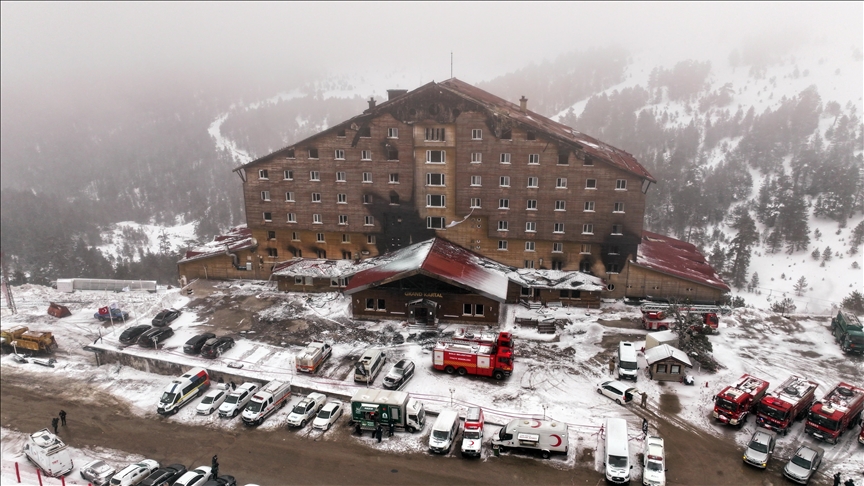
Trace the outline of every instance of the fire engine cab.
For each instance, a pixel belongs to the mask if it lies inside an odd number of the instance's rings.
[[[757,408],[757,424],[787,435],[789,428],[795,420],[804,418],[815,399],[815,392],[818,386],[815,382],[793,375],[777,388],[762,398]]]
[[[740,426],[745,422],[750,412],[754,410],[759,402],[765,394],[769,386],[767,381],[745,374],[734,385],[728,386],[715,396],[715,402],[713,416],[721,422]]]
[[[457,373],[461,375],[470,374],[484,376],[490,376],[497,380],[502,379],[512,373],[513,367],[512,335],[508,332],[500,332],[497,337],[487,334],[476,335],[466,334],[455,336],[450,340],[439,341],[433,351],[433,369],[442,370],[450,374]]]
[[[841,382],[822,399],[814,404],[810,409],[805,431],[816,438],[836,444],[843,432],[854,427],[860,418],[860,414],[864,408],[864,389],[845,383]]]

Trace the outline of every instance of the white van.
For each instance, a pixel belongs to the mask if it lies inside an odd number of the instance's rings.
[[[606,430],[604,465],[606,481],[616,484],[630,483],[632,465],[630,464],[628,434],[627,424],[626,420],[619,418],[608,418],[606,421]]]
[[[53,477],[59,477],[68,474],[74,467],[72,459],[66,445],[60,438],[53,434],[52,435],[47,428],[29,435],[23,451],[26,457],[38,467],[46,476]]]
[[[569,434],[567,425],[553,420],[525,419],[514,419],[494,434],[491,443],[494,448],[498,447],[499,451],[504,452],[508,449],[518,449],[538,451],[544,459],[550,458],[552,454],[567,454],[569,446]]]
[[[636,382],[638,373],[638,366],[635,345],[631,342],[619,342],[618,359],[618,379],[630,379]]]
[[[429,448],[430,452],[443,454],[448,452],[454,442],[459,430],[460,421],[457,411],[450,409],[442,410],[432,428],[429,440]]]
[[[357,382],[371,383],[383,367],[387,356],[379,349],[369,348],[363,354],[356,364],[355,369],[354,381]]]

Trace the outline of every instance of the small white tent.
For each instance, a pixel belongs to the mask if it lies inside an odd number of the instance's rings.
[[[667,344],[673,347],[677,348],[679,344],[679,339],[677,334],[671,330],[667,330],[648,334],[646,337],[645,351],[663,344]]]

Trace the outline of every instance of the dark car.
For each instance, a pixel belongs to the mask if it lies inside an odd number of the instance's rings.
[[[384,387],[390,389],[398,389],[412,377],[415,370],[415,366],[413,362],[406,359],[402,359],[395,364],[387,374],[384,379],[383,384]]]
[[[158,347],[158,344],[164,341],[173,335],[174,333],[173,329],[166,327],[161,328],[157,327],[153,327],[139,336],[137,343],[143,347]]]
[[[184,353],[194,355],[200,353],[202,348],[207,340],[215,337],[215,334],[207,332],[202,334],[197,335],[189,339],[185,344],[183,349]]]
[[[121,333],[119,340],[122,344],[130,345],[135,343],[140,336],[145,332],[152,328],[150,325],[136,325],[128,328]]]
[[[215,358],[221,356],[226,351],[230,349],[234,346],[234,339],[227,336],[221,336],[208,339],[201,349],[201,356],[208,358]]]
[[[142,481],[138,486],[154,486],[171,485],[184,474],[187,470],[185,466],[181,464],[173,464],[156,470]]]
[[[227,475],[222,475],[214,479],[209,480],[201,486],[237,486],[236,480],[233,476]]]
[[[168,326],[171,322],[177,319],[180,315],[181,311],[174,309],[163,309],[154,317],[152,321],[152,325],[158,327]]]

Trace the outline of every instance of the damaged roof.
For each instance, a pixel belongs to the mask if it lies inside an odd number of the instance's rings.
[[[508,279],[500,268],[506,268],[479,255],[442,238],[437,237],[407,247],[379,258],[379,265],[357,273],[353,276],[344,291],[346,295],[401,279],[420,274],[464,288],[470,289],[478,294],[503,303],[507,297]]]
[[[648,269],[725,291],[729,291],[730,289],[694,245],[677,239],[643,230],[636,261],[631,260],[631,264]]]
[[[326,278],[336,278],[352,276],[358,272],[380,264],[375,257],[360,261],[340,259],[338,260],[299,258],[294,258],[288,261],[275,264],[272,275],[276,277],[292,277],[296,276]]]
[[[244,223],[230,229],[224,234],[215,236],[214,240],[203,245],[187,250],[183,258],[177,263],[184,263],[189,261],[207,258],[219,255],[224,255],[238,251],[256,247],[258,242],[252,237],[252,233]]]
[[[354,117],[298,142],[261,157],[234,169],[238,171],[278,156],[325,133],[348,127],[353,123],[373,118],[380,114],[390,112],[394,104],[401,104],[432,89],[443,89],[461,98],[477,104],[487,110],[490,116],[506,118],[522,126],[544,134],[592,157],[654,183],[656,179],[639,163],[633,155],[621,150],[530,110],[522,111],[520,106],[455,78],[451,78],[440,83],[430,82],[405,94],[384,102]]]
[[[523,287],[560,290],[565,289],[584,291],[604,291],[606,287],[602,279],[582,272],[536,269],[517,269],[506,274],[509,280]]]

